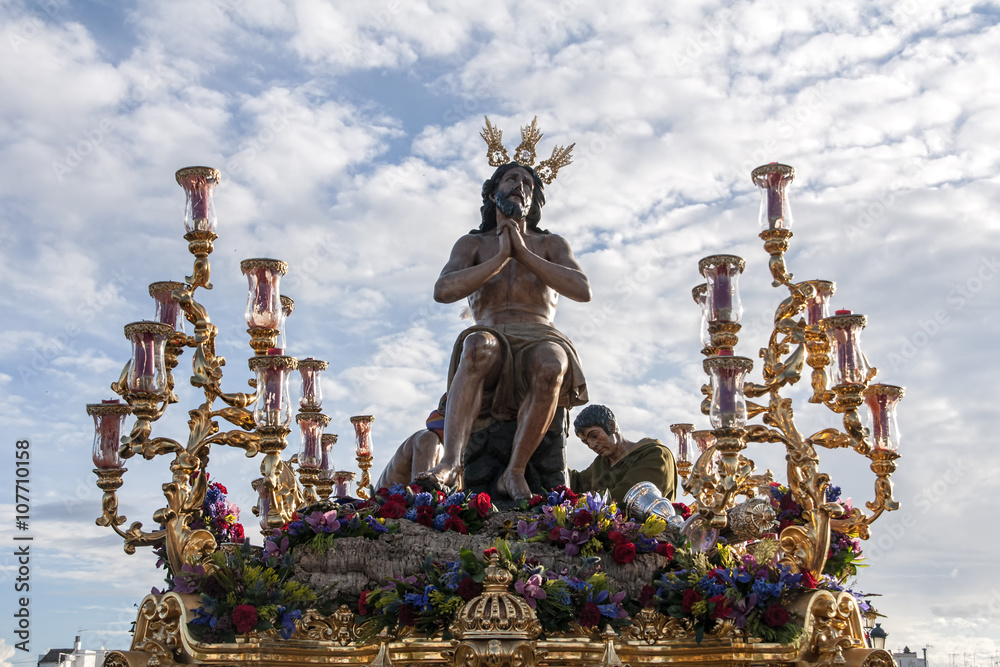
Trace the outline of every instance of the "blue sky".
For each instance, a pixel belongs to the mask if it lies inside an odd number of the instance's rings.
[[[835,306],[869,315],[862,343],[881,380],[908,388],[899,413],[903,442],[895,492],[904,508],[877,521],[859,588],[879,594],[892,647],[932,645],[932,663],[951,652],[1000,650],[1000,586],[990,576],[999,544],[990,499],[997,494],[995,440],[998,240],[998,7],[933,1],[682,3],[533,3],[253,1],[82,2],[0,0],[0,273],[6,344],[0,350],[0,424],[6,440],[0,468],[11,478],[15,439],[32,441],[33,631],[31,656],[13,652],[10,627],[0,628],[0,659],[21,663],[82,633],[86,648],[126,646],[135,603],[161,580],[148,550],[126,557],[117,538],[94,524],[100,501],[89,459],[93,432],[83,405],[106,397],[129,353],[121,326],[153,315],[147,284],[190,272],[174,170],[197,163],[221,168],[225,182],[216,192],[220,236],[212,258],[214,290],[201,297],[219,328],[230,391],[246,387],[245,281],[237,264],[246,257],[277,257],[291,264],[282,290],[297,301],[288,326],[289,354],[329,360],[324,389],[331,428],[350,443],[349,415],[375,413],[376,470],[399,441],[420,426],[443,389],[451,344],[462,327],[461,304],[435,305],[430,289],[456,238],[477,224],[480,185],[491,172],[478,134],[487,113],[515,147],[518,127],[538,115],[543,156],[556,144],[576,143],[575,160],[548,189],[543,226],[566,237],[595,289],[592,303],[561,302],[556,324],[576,342],[593,400],[613,407],[628,437],[668,437],[672,422],[706,422],[697,412],[702,381],[697,309],[690,299],[700,257],[727,252],[747,258],[740,354],[757,359],[780,294],[771,289],[756,223],[758,196],[748,177],[753,166],[777,160],[797,167],[790,267],[797,277],[836,280]],[[130,462],[121,496],[125,515],[150,525],[167,462]],[[857,504],[871,499],[873,475],[853,452],[823,452],[821,465]],[[259,463],[220,449],[209,466],[252,522],[250,481]],[[179,405],[156,425],[161,434],[182,438],[194,391],[184,387]],[[803,431],[836,424],[834,415],[803,404],[796,413]],[[758,444],[749,456],[783,477],[783,452]],[[13,559],[0,555],[0,585],[11,614]],[[5,541],[13,535],[13,497],[0,498]],[[585,465],[588,451],[574,441],[570,463]]]

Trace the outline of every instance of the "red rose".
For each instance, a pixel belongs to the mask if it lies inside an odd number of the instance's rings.
[[[608,538],[612,543],[617,544],[625,540],[625,539],[622,533],[618,531],[610,531],[608,534]]]
[[[358,613],[363,616],[366,616],[368,612],[367,604],[368,590],[363,590],[360,595],[358,602]]]
[[[650,607],[655,594],[655,590],[653,586],[649,584],[645,584],[641,589],[639,598],[640,604],[643,608]]]
[[[418,619],[417,611],[409,604],[404,604],[399,607],[398,615],[399,621],[402,625],[409,626],[416,626]]]
[[[423,492],[423,488],[418,484],[412,484],[407,487],[416,494]]]
[[[375,495],[384,498],[388,499],[390,495],[388,488],[384,487],[380,487],[375,493]]]
[[[810,571],[802,571],[801,576],[800,582],[803,587],[811,589],[815,589],[817,585],[818,581],[816,577],[812,575]]]
[[[569,488],[563,485],[559,485],[552,490],[557,494],[561,492],[564,493],[564,498],[570,500],[571,503],[575,503],[579,497],[579,495]]]
[[[492,502],[490,496],[486,493],[477,493],[470,504],[470,505],[478,511],[480,517],[486,517],[492,509]]]
[[[765,623],[773,627],[779,627],[785,625],[789,619],[789,612],[777,603],[773,603],[764,611],[764,619]]]
[[[696,590],[694,588],[685,590],[682,596],[682,609],[684,613],[691,613],[693,605],[703,599],[703,596]]]
[[[442,491],[438,490],[434,490],[435,502],[439,504],[445,501],[447,497]]]
[[[498,550],[494,547],[490,547],[485,549],[484,549],[483,553],[484,557],[488,559],[491,555],[498,554]]]
[[[588,602],[582,608],[578,619],[581,626],[586,627],[592,627],[597,626],[600,620],[600,610],[594,602]]]
[[[464,534],[468,534],[468,529],[464,522],[458,517],[451,516],[445,521],[443,530],[446,532],[450,530]]]
[[[621,542],[615,546],[612,555],[615,562],[619,564],[626,564],[631,562],[635,559],[636,553],[636,548],[633,542]]]
[[[781,510],[787,510],[798,511],[802,509],[794,500],[791,493],[787,493],[781,500],[779,506]]]
[[[388,499],[391,501],[394,501],[403,504],[405,507],[406,503],[406,496],[403,494],[391,494]]]
[[[655,552],[660,555],[665,557],[669,560],[673,559],[675,552],[675,547],[671,544],[667,542],[659,542],[655,548]]]
[[[243,542],[245,538],[245,532],[242,524],[237,523],[232,526],[230,530],[231,538],[232,542]]]
[[[416,522],[427,527],[431,527],[434,519],[434,510],[429,506],[421,506],[417,508]]]
[[[536,494],[531,497],[528,502],[528,507],[531,508],[535,507],[543,503],[546,500],[540,495]]]
[[[548,536],[549,541],[554,542],[561,544],[565,544],[565,540],[561,537],[560,528],[556,527],[551,530]]]
[[[238,635],[250,632],[257,625],[258,619],[256,608],[252,605],[246,604],[242,604],[236,606],[232,613],[232,621]]]
[[[388,519],[397,519],[403,517],[406,513],[406,508],[403,504],[393,501],[388,501],[379,509],[379,516]]]
[[[483,589],[483,585],[474,581],[471,577],[465,577],[460,583],[457,589],[457,593],[463,600],[468,601],[480,595]]]
[[[731,601],[725,596],[721,594],[708,599],[716,605],[711,615],[711,619],[717,619],[727,617],[732,610]]]
[[[228,491],[226,487],[220,483],[217,482],[212,484],[220,491],[224,494],[228,494]]]
[[[688,519],[691,515],[691,510],[686,504],[682,503],[671,503],[676,512],[684,519]]]
[[[593,518],[591,512],[586,509],[579,509],[574,516],[574,523],[577,528],[584,528],[590,525]]]
[[[456,517],[461,515],[463,511],[462,507],[458,505],[451,505],[445,508],[446,512],[449,516]]]

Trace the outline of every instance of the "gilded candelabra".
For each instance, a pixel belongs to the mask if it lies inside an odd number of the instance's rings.
[[[710,416],[712,431],[693,431],[691,425],[674,425],[684,489],[694,496],[702,530],[725,528],[739,496],[754,497],[755,489],[770,481],[770,474],[754,475],[755,464],[742,453],[751,442],[777,442],[786,448],[788,486],[795,502],[802,506],[806,525],[784,527],[779,536],[784,562],[797,571],[808,571],[818,577],[823,572],[829,550],[831,529],[842,531],[856,530],[863,539],[870,537],[868,526],[884,512],[897,509],[890,478],[896,467],[898,440],[894,407],[903,395],[902,387],[871,383],[876,373],[859,348],[859,334],[867,322],[866,317],[844,310],[828,315],[828,304],[835,291],[834,283],[822,280],[794,281],[785,264],[792,219],[786,187],[794,180],[794,168],[774,163],[755,168],[750,177],[763,193],[759,219],[765,229],[759,234],[768,255],[772,286],[788,289],[788,296],[776,309],[773,329],[766,347],[761,349],[763,383],[745,382],[753,360],[735,355],[742,310],[737,283],[745,264],[740,257],[718,254],[701,260],[698,268],[707,281],[691,293],[702,309],[704,367],[711,381],[701,389],[706,396],[701,411]],[[876,476],[874,500],[866,503],[869,515],[857,508],[847,517],[841,504],[825,500],[830,476],[820,471],[816,447],[849,448],[870,459],[870,467]],[[796,428],[791,399],[780,396],[781,390],[800,381],[807,365],[811,370],[812,401],[842,415],[842,428],[827,428],[807,436]],[[692,463],[687,457],[689,435],[699,442],[700,456]],[[871,428],[863,427],[857,411],[865,403],[871,412]],[[746,424],[759,415],[764,424]],[[766,396],[767,402],[757,403],[750,400]]]
[[[134,554],[136,547],[165,545],[169,564],[176,573],[186,564],[206,563],[206,556],[218,547],[210,530],[190,527],[200,517],[207,489],[206,467],[213,444],[241,448],[249,458],[262,453],[261,478],[253,483],[261,499],[255,509],[265,533],[288,522],[296,509],[319,498],[316,488],[328,495],[333,484],[320,481],[329,478],[333,463],[322,433],[330,419],[322,413],[319,374],[327,363],[313,359],[297,360],[275,347],[293,303],[279,294],[280,277],[287,271],[287,263],[272,259],[245,259],[240,265],[250,284],[246,318],[253,356],[247,362],[257,377],[248,381],[254,391],[227,393],[221,387],[225,359],[215,353],[217,328],[196,296],[198,288],[211,289],[209,256],[217,239],[213,192],[221,173],[208,167],[190,167],[177,172],[176,179],[186,192],[185,223],[189,251],[194,255],[193,271],[183,282],[167,281],[152,283],[149,290],[156,303],[155,320],[126,324],[124,333],[131,342],[133,356],[112,388],[122,399],[87,406],[95,421],[94,460],[99,488],[103,491],[102,512],[97,524],[110,527],[125,540],[125,552]],[[118,514],[118,490],[123,486],[124,461],[137,455],[147,459],[171,454],[171,480],[162,486],[167,505],[152,514],[157,530],[145,531],[139,521],[122,530],[127,518]],[[193,349],[191,384],[204,393],[204,401],[189,412],[187,443],[152,434],[153,425],[178,398],[174,392],[174,369],[186,347]],[[289,377],[297,368],[302,375],[302,396],[297,421],[303,434],[297,472],[281,457],[288,440],[292,415],[288,387]],[[130,414],[135,420],[127,436],[119,438],[123,420]],[[185,319],[193,327],[190,336],[185,331]]]

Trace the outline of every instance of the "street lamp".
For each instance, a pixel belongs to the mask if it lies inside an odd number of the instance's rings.
[[[882,628],[880,623],[876,623],[874,628],[869,633],[869,637],[873,648],[878,649],[884,649],[888,633]]]

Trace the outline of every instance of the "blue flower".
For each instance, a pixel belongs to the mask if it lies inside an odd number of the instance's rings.
[[[421,611],[428,611],[431,609],[429,594],[437,589],[432,585],[427,585],[422,594],[411,593],[405,594],[404,601]]]
[[[366,521],[369,527],[370,527],[377,533],[387,533],[388,529],[383,525],[374,517],[370,515],[366,517]]]
[[[449,517],[449,515],[443,513],[438,515],[433,519],[432,526],[433,528],[439,531],[443,531],[445,523]]]
[[[417,511],[415,508],[411,508],[405,513],[405,518],[410,521],[415,521],[417,517]]]
[[[414,507],[426,506],[430,506],[433,502],[433,497],[431,493],[427,492],[421,492],[416,495],[414,499]]]
[[[391,495],[406,495],[406,487],[402,484],[396,483],[391,485],[388,490]]]
[[[302,615],[301,610],[295,610],[286,613],[283,606],[279,606],[279,615],[277,619],[281,626],[280,634],[283,639],[288,639],[296,632],[295,625],[295,620],[301,619]]]
[[[465,574],[459,561],[452,561],[445,564],[446,569],[443,573],[441,578],[442,584],[452,592],[457,591],[460,581],[464,578]]]
[[[831,503],[839,500],[842,492],[841,487],[837,486],[829,486],[826,490],[826,500]]]
[[[445,506],[460,505],[465,501],[465,494],[462,492],[457,492],[447,497],[444,503]]]

